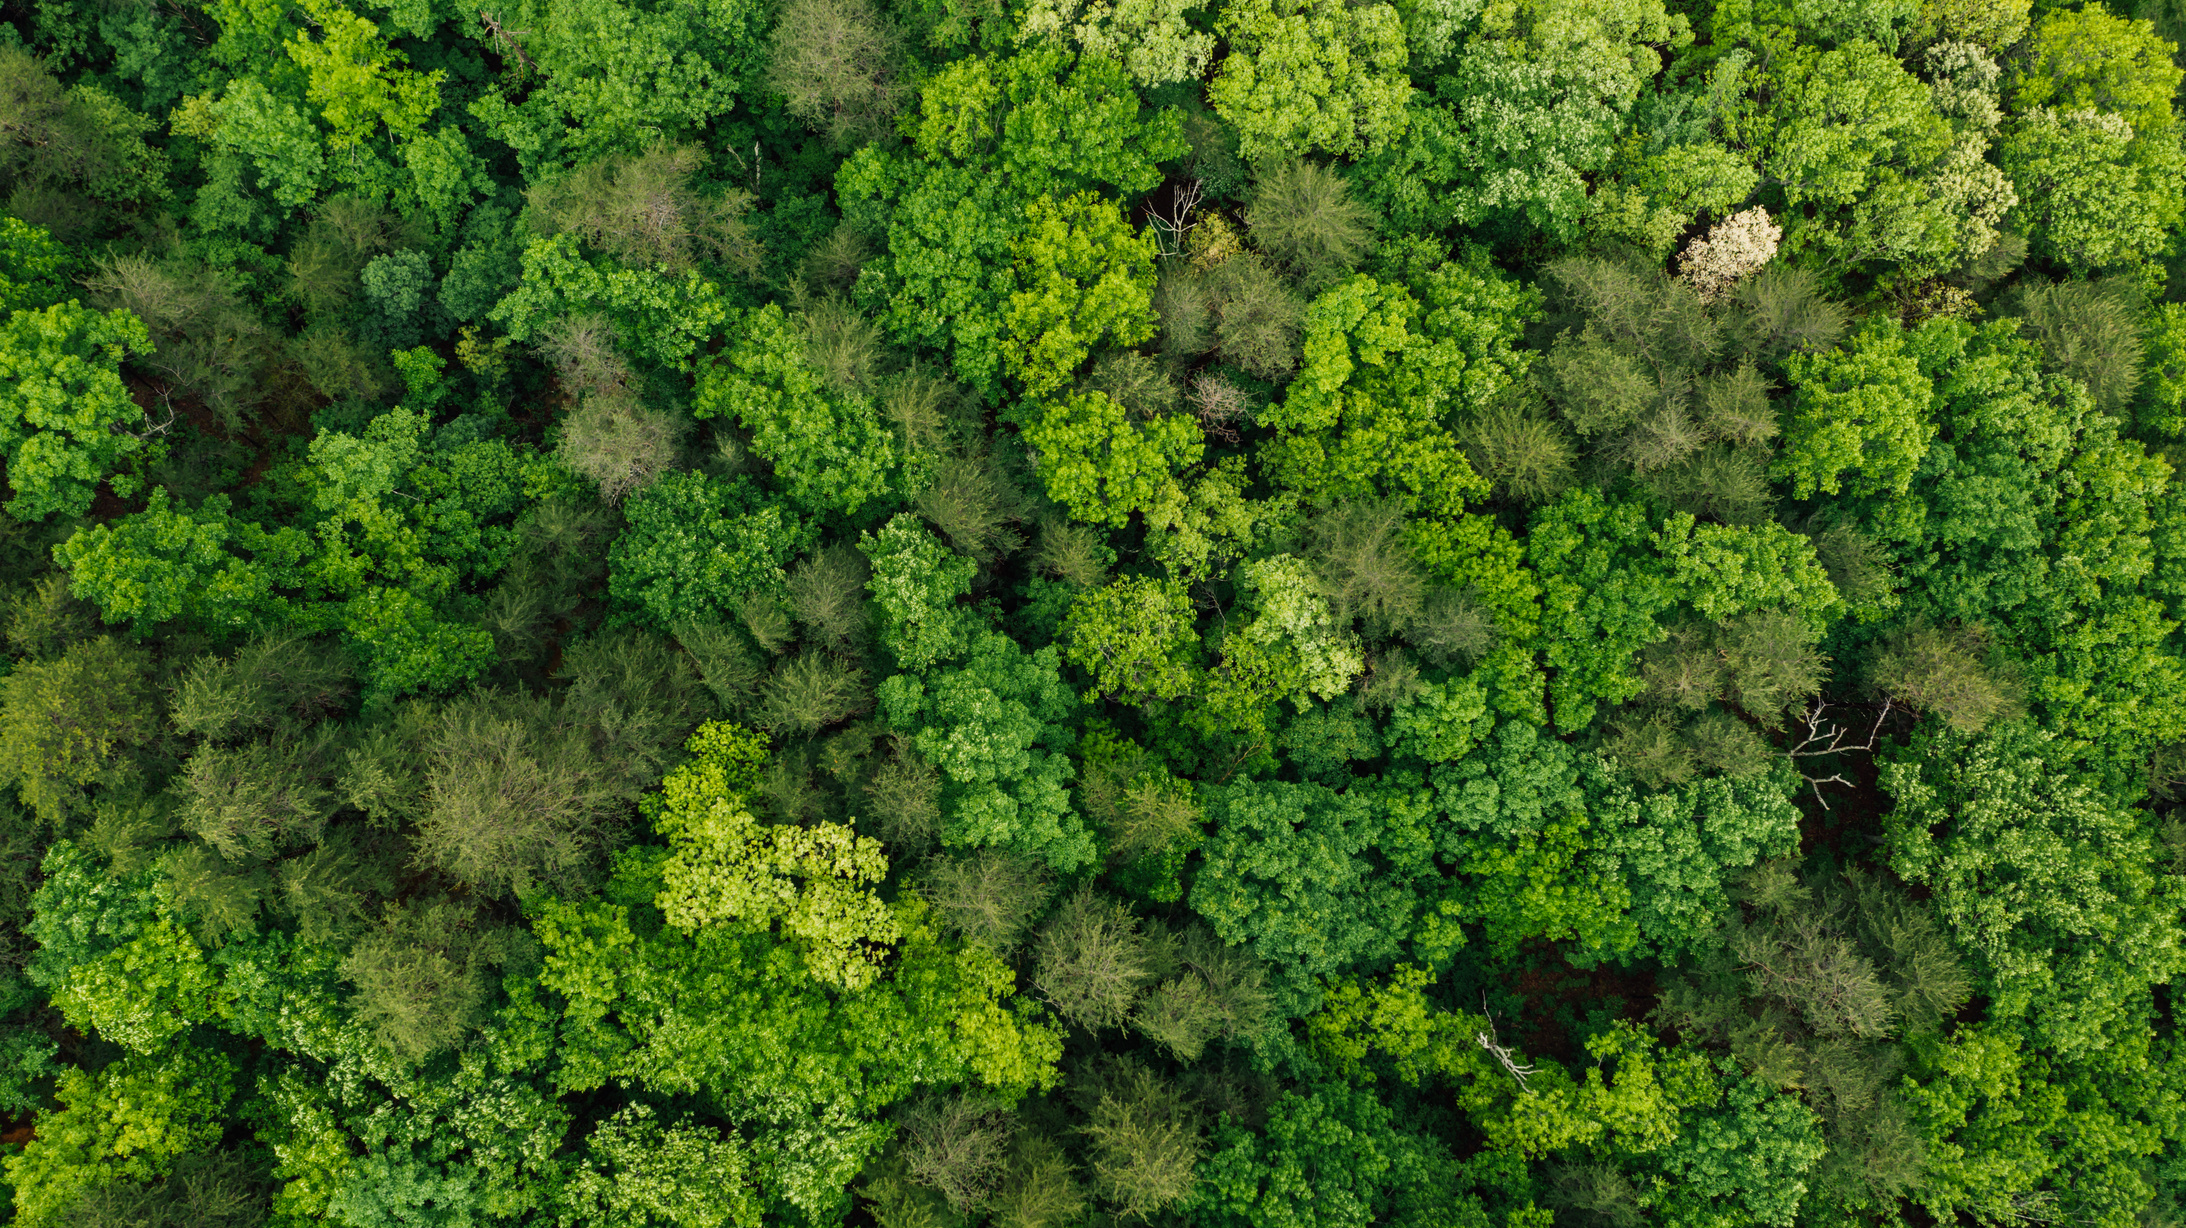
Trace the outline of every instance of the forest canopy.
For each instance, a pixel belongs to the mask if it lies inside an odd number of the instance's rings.
[[[2186,1225],[2186,134],[2178,0],[823,0],[0,0],[0,1221],[32,1228],[1876,1228]]]

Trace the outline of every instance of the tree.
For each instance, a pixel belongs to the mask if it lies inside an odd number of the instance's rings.
[[[1075,598],[1065,624],[1066,659],[1093,678],[1094,685],[1084,698],[1090,703],[1103,694],[1138,703],[1179,698],[1191,691],[1196,677],[1194,615],[1184,586],[1177,581],[1135,577],[1083,592]]]
[[[59,659],[21,666],[0,679],[0,769],[13,779],[25,803],[56,826],[84,803],[82,790],[95,784],[118,784],[129,775],[131,755],[158,735],[158,711],[144,653],[106,636],[72,645]]]
[[[874,5],[857,0],[799,0],[784,7],[776,21],[768,75],[769,85],[785,97],[788,113],[842,147],[854,147],[879,137],[907,94],[901,45]]]
[[[2143,363],[2142,320],[2131,300],[2131,292],[2115,281],[2092,282],[2070,281],[2049,285],[2029,282],[2015,288],[2013,305],[2022,323],[2022,332],[2041,347],[2046,367],[2080,381],[2103,412],[2118,415],[2132,398],[2148,365]]]
[[[1225,943],[1242,944],[1271,967],[1275,1001],[1282,1014],[1296,1016],[1311,1008],[1321,997],[1320,978],[1357,968],[1386,965],[1404,951],[1419,928],[1416,878],[1427,868],[1415,825],[1426,816],[1394,806],[1381,794],[1358,788],[1340,794],[1321,785],[1250,780],[1206,791],[1210,835],[1189,898],[1190,905]]]
[[[415,1063],[458,1043],[484,1022],[491,993],[488,968],[508,959],[507,932],[482,925],[474,905],[444,899],[389,905],[381,925],[360,939],[339,966],[340,975],[356,987],[350,1005],[358,1023],[401,1062]]]
[[[587,1138],[584,1161],[562,1196],[562,1224],[575,1228],[591,1225],[640,1225],[650,1228],[753,1228],[761,1222],[761,1200],[749,1180],[750,1158],[735,1134],[691,1124],[661,1125],[652,1107],[633,1103],[601,1122]]]
[[[60,1107],[41,1115],[39,1132],[29,1145],[5,1162],[7,1179],[17,1192],[17,1215],[27,1224],[55,1223],[82,1193],[113,1181],[150,1181],[166,1173],[181,1156],[215,1147],[224,1129],[224,1109],[232,1093],[235,1065],[220,1053],[179,1045],[155,1053],[127,1056],[91,1074],[75,1067],[63,1070],[54,1093]]]
[[[1391,1108],[1371,1092],[1334,1083],[1281,1093],[1258,1132],[1228,1121],[1213,1132],[1213,1153],[1204,1161],[1188,1203],[1212,1224],[1302,1228],[1364,1228],[1368,1225],[1449,1222],[1465,1210],[1482,1213],[1464,1192],[1455,1162],[1436,1138],[1395,1128]]]
[[[1683,17],[1673,17],[1655,0],[1596,5],[1548,0],[1486,11],[1476,36],[1467,40],[1435,87],[1436,98],[1455,122],[1432,120],[1447,146],[1439,165],[1421,178],[1453,180],[1452,220],[1473,226],[1491,217],[1514,215],[1557,238],[1576,235],[1588,209],[1586,175],[1603,170],[1613,153],[1618,132],[1659,58],[1658,46],[1677,46],[1690,39]]]
[[[1015,198],[1028,202],[1044,196],[1058,200],[1090,188],[1129,194],[1144,192],[1160,183],[1159,165],[1184,153],[1179,116],[1172,110],[1146,115],[1121,66],[1103,55],[1070,56],[1055,46],[1034,45],[1008,57],[973,56],[948,65],[922,85],[920,114],[908,132],[921,158],[1000,175]]]
[[[1932,385],[1906,347],[1903,331],[1885,320],[1865,327],[1847,344],[1824,354],[1795,354],[1786,359],[1786,370],[1799,395],[1785,428],[1785,443],[1772,471],[1792,478],[1797,496],[1839,492],[1846,474],[1857,472],[1854,494],[1905,493],[1936,429],[1930,420]]]
[[[792,322],[777,305],[767,304],[745,318],[728,348],[700,371],[692,416],[733,415],[752,435],[751,450],[774,466],[774,475],[797,505],[815,515],[834,511],[853,516],[888,490],[899,459],[868,391],[828,387],[808,358],[810,321]]]
[[[640,155],[598,157],[562,177],[530,189],[528,215],[540,236],[573,233],[586,247],[602,252],[625,266],[651,266],[678,277],[689,271],[702,255],[728,269],[747,274],[756,273],[760,253],[741,216],[751,207],[751,195],[735,189],[718,196],[699,193],[690,181],[704,166],[704,154],[693,146],[656,144]]]
[[[353,665],[328,644],[290,635],[278,634],[254,639],[231,655],[206,654],[191,663],[175,689],[169,718],[178,731],[216,741],[226,741],[313,721],[342,707],[353,692]]]
[[[1257,611],[1254,620],[1239,633],[1243,639],[1296,659],[1300,683],[1294,699],[1308,692],[1326,701],[1343,692],[1363,668],[1359,642],[1347,619],[1339,619],[1322,584],[1304,561],[1285,554],[1244,565],[1240,570],[1240,594]]]
[[[978,620],[957,601],[969,591],[978,569],[976,561],[951,553],[909,514],[898,514],[875,534],[861,534],[859,549],[872,564],[872,574],[866,585],[882,615],[881,640],[905,669],[925,670],[942,660],[960,657],[969,648]]]
[[[688,372],[695,364],[695,353],[725,327],[731,310],[718,285],[693,268],[674,278],[653,269],[633,269],[607,259],[586,259],[573,234],[534,238],[521,251],[521,279],[486,315],[489,320],[504,327],[511,342],[525,342],[564,317],[600,313],[612,323],[622,347],[631,354]]]
[[[2089,108],[2121,116],[2139,133],[2157,133],[2175,126],[2174,99],[2185,72],[2173,61],[2174,47],[2157,35],[2152,23],[2114,16],[2098,2],[2076,11],[2046,12],[2034,29],[2028,54],[2016,67],[2009,84],[2014,109],[2024,112],[2043,107],[2066,111]]]
[[[292,606],[275,590],[296,586],[300,562],[314,552],[311,536],[294,526],[266,532],[256,521],[230,517],[230,497],[216,493],[195,509],[177,509],[165,487],[154,487],[145,509],[110,524],[91,524],[61,543],[54,556],[70,573],[70,585],[79,598],[99,606],[110,620],[147,630],[180,617],[219,627],[251,627],[284,621]]]
[[[1279,438],[1263,451],[1275,479],[1313,502],[1378,495],[1438,515],[1455,515],[1467,494],[1486,493],[1444,418],[1455,410],[1486,406],[1525,369],[1510,347],[1531,298],[1516,286],[1454,264],[1428,279],[1424,303],[1405,289],[1359,275],[1318,297],[1307,312],[1305,362],[1281,403],[1259,414],[1261,423],[1279,429]]]
[[[2148,1110],[2165,1096],[2175,1096],[2175,1074],[2143,1038],[2130,1039],[2111,1059],[2082,1063],[2055,1063],[2022,1031],[2007,1024],[1985,1023],[1960,1028],[1947,1039],[1939,1035],[1914,1045],[1907,1098],[1929,1162],[1926,1180],[1909,1197],[1931,1214],[2000,1215],[2015,1207],[2041,1207],[2105,1224],[2126,1224],[2152,1202],[2145,1153],[2158,1145]]]
[[[1215,38],[1187,21],[1185,14],[1192,10],[1186,0],[1127,0],[1119,5],[1097,0],[1036,0],[1017,23],[1016,40],[1022,45],[1050,39],[1075,44],[1087,55],[1118,60],[1140,88],[1150,88],[1200,77],[1215,46]]]
[[[1252,0],[1223,8],[1216,30],[1230,45],[1207,95],[1215,111],[1238,130],[1240,151],[1249,162],[1266,162],[1321,151],[1340,156],[1354,155],[1402,134],[1406,120],[1404,105],[1410,87],[1402,72],[1407,58],[1401,17],[1386,3],[1347,7],[1322,0]]]
[[[1196,1115],[1179,1091],[1151,1072],[1136,1064],[1118,1065],[1087,1097],[1091,1101],[1085,1131],[1090,1141],[1091,1189],[1123,1218],[1143,1220],[1183,1199],[1191,1191],[1204,1145]]]
[[[669,855],[660,868],[662,890],[656,901],[669,924],[688,930],[712,924],[768,927],[779,920],[783,937],[799,944],[815,977],[853,991],[872,983],[889,946],[901,935],[895,917],[867,887],[887,877],[887,863],[877,843],[835,823],[806,827],[761,825],[744,806],[743,794],[756,785],[765,749],[755,736],[735,725],[708,721],[687,744],[692,757],[664,779],[661,793],[645,803],[657,831],[671,842]]]
[[[904,942],[887,975],[862,991],[837,995],[816,982],[796,953],[769,934],[719,925],[689,933],[669,926],[642,938],[631,926],[627,908],[600,900],[581,904],[549,902],[533,923],[546,953],[541,985],[568,998],[561,1087],[583,1092],[613,1077],[668,1095],[703,1095],[723,1116],[752,1123],[751,1166],[772,1194],[811,1213],[838,1204],[841,1190],[888,1134],[871,1116],[921,1087],[977,1082],[1006,1097],[1053,1083],[1061,1037],[1009,1006],[1013,975],[986,947],[945,947],[932,932],[919,898],[905,894],[894,907]]]
[[[785,565],[809,543],[809,530],[800,520],[766,499],[745,478],[725,481],[694,472],[670,473],[629,501],[625,514],[629,525],[611,549],[609,591],[617,599],[642,610],[662,627],[717,621],[751,593],[778,593],[786,582]]]
[[[1004,321],[1008,341],[1003,368],[1022,384],[1028,396],[1045,397],[1068,383],[1094,348],[1104,342],[1131,346],[1151,338],[1156,327],[1152,304],[1154,241],[1150,231],[1135,234],[1113,206],[1087,192],[1057,202],[1037,197],[1027,204],[1024,227],[1012,244],[1014,285]]]
[[[1129,908],[1120,901],[1094,894],[1088,886],[1068,897],[1043,925],[1035,944],[1036,969],[1034,986],[1065,1020],[1087,1029],[1114,1028],[1125,1022],[1141,989],[1157,977],[1156,957]]]
[[[1791,1095],[1775,1093],[1750,1078],[1732,1076],[1704,1103],[1685,1112],[1674,1140],[1648,1158],[1647,1166],[1661,1175],[1644,1204],[1677,1222],[1723,1228],[1739,1224],[1762,1224],[1785,1228],[1796,1222],[1808,1187],[1805,1177],[1826,1152],[1815,1114]]]
[[[12,216],[0,220],[0,312],[33,311],[51,307],[65,298],[64,275],[74,262],[67,249],[45,230]]]
[[[131,399],[118,369],[125,356],[151,354],[150,336],[141,321],[125,310],[96,314],[73,300],[43,309],[14,311],[0,327],[0,376],[7,388],[0,396],[0,456],[5,458],[7,483],[14,492],[5,509],[19,521],[42,520],[56,512],[78,517],[88,510],[99,483],[113,473],[123,459],[146,450],[146,438],[122,429],[143,422],[146,415]],[[136,489],[124,478],[124,493]]]
[[[625,397],[586,396],[562,422],[556,455],[566,466],[598,487],[601,499],[612,505],[649,486],[673,466],[676,457],[675,422],[668,416]]]
[[[1451,893],[1441,905],[1444,912],[1481,923],[1487,940],[1504,950],[1532,937],[1575,940],[1582,948],[1609,954],[1629,950],[1639,935],[1630,916],[1634,893],[1613,850],[1617,821],[1636,819],[1591,793],[1606,793],[1590,775],[1595,765],[1522,722],[1501,722],[1495,734],[1462,759],[1434,771],[1434,803],[1464,837],[1445,840],[1437,851],[1466,876],[1464,891]]]
[[[489,93],[479,112],[490,130],[527,154],[526,169],[534,171],[566,145],[575,150],[631,153],[664,134],[672,139],[700,128],[731,108],[761,67],[765,19],[759,6],[739,0],[694,0],[641,11],[583,0],[571,4],[528,0],[500,15],[500,29],[513,32],[519,61],[542,75],[544,83],[506,96]]]
[[[1993,721],[2020,715],[2023,699],[2013,677],[1984,660],[1985,637],[1975,628],[1941,628],[1916,624],[1902,631],[1874,657],[1870,670],[1876,687],[1917,711],[1934,713],[1953,729],[1966,734],[1978,733]]]
[[[1300,158],[1264,170],[1257,180],[1246,220],[1255,246],[1289,272],[1308,290],[1324,289],[1347,276],[1370,245],[1371,214],[1348,196],[1346,179],[1326,167]]]
[[[0,121],[0,182],[6,183],[19,207],[32,214],[53,213],[57,217],[25,217],[32,225],[80,226],[81,218],[70,216],[70,207],[86,204],[80,192],[102,201],[129,202],[165,195],[165,160],[141,138],[155,124],[89,80],[67,87],[25,47],[15,46],[0,54],[0,97],[6,100],[7,119]]]
[[[1939,272],[1962,259],[1985,253],[1995,241],[1996,225],[2012,204],[2011,188],[1983,160],[1988,137],[1972,124],[1962,135],[1935,106],[1928,87],[1871,40],[1853,39],[1826,51],[1805,45],[1779,56],[1767,71],[1764,90],[1727,124],[1733,144],[1753,147],[1765,182],[1775,185],[1782,204],[1771,211],[1783,223],[1785,252],[1815,251],[1846,265],[1881,258],[1925,272]]]
[[[62,1222],[91,1225],[144,1225],[148,1228],[243,1228],[263,1221],[267,1214],[268,1188],[261,1168],[246,1154],[231,1150],[180,1156],[164,1179],[152,1184],[118,1183],[99,1186],[82,1194],[68,1211]]]
[[[1931,886],[1950,932],[1973,959],[1995,1020],[2025,1019],[2047,1047],[2064,1058],[2102,1049],[2132,1026],[2147,986],[2166,983],[2186,966],[2179,939],[2177,888],[2153,874],[2153,834],[2143,813],[2124,808],[2075,768],[2074,746],[2021,724],[2006,724],[1973,738],[1945,729],[1917,736],[1908,753],[1882,766],[1882,785],[1898,803],[1887,818],[1891,867],[1906,881]]]
[[[1540,576],[1542,595],[1541,625],[1545,662],[1552,672],[1549,688],[1557,726],[1572,731],[1591,723],[1599,700],[1618,702],[1637,696],[1645,685],[1633,669],[1635,651],[1665,636],[1656,619],[1676,603],[1679,594],[1659,565],[1633,556],[1646,520],[1638,507],[1604,500],[1589,488],[1578,488],[1537,512],[1526,540],[1526,555]]]
[[[1007,636],[987,631],[971,641],[961,666],[917,676],[900,673],[880,683],[880,705],[891,726],[907,735],[920,754],[940,771],[943,781],[944,843],[953,846],[1002,846],[1045,861],[1054,869],[1064,873],[1093,859],[1093,842],[1081,818],[1073,812],[1065,787],[1074,771],[1067,753],[1074,738],[1065,724],[1077,706],[1077,698],[1060,678],[1058,650],[1053,645],[1029,654]]]
[[[1125,528],[1134,512],[1150,511],[1166,488],[1177,485],[1179,474],[1201,460],[1205,441],[1197,422],[1184,415],[1164,415],[1142,423],[1103,392],[1073,393],[1065,402],[1045,404],[1024,430],[1024,439],[1039,458],[1041,477],[1051,498],[1069,508],[1075,520]]]
[[[305,7],[320,37],[314,39],[301,30],[284,46],[288,56],[306,76],[305,97],[318,108],[331,133],[326,143],[330,153],[348,153],[384,124],[394,139],[416,139],[437,106],[445,70],[421,74],[401,67],[407,57],[386,45],[377,24],[348,11],[331,0],[309,0]]]
[[[1998,151],[1998,163],[2010,178],[2020,201],[2010,216],[2014,225],[2036,237],[2037,249],[2081,273],[2124,265],[2153,256],[2180,215],[2178,184],[2186,168],[2175,126],[2138,134],[2123,116],[2091,109],[2064,110],[2038,106],[2009,125]]]
[[[427,802],[414,834],[419,857],[485,897],[520,896],[542,889],[568,891],[586,882],[596,870],[602,853],[619,833],[616,811],[629,799],[612,763],[602,762],[575,713],[540,699],[480,691],[451,704],[432,731],[428,751]]]
[[[1017,949],[1025,930],[1047,905],[1052,891],[1051,877],[1045,864],[1001,850],[990,848],[934,860],[923,873],[922,888],[934,907],[942,927],[1007,957]]]
[[[2152,567],[2152,502],[2164,479],[2157,463],[2137,444],[2117,439],[2117,420],[2097,412],[2078,382],[2043,377],[2038,353],[2004,321],[1977,328],[1953,321],[1931,321],[1908,337],[1933,385],[1938,428],[1952,441],[1948,450],[1935,449],[1912,486],[1913,499],[1876,505],[1863,513],[1879,539],[1906,563],[1907,613],[1940,624],[1987,624],[2021,661],[2029,706],[2039,721],[2108,750],[2166,740],[2186,716],[2166,700],[2178,665],[2144,580]]]
[[[69,968],[67,983],[54,991],[52,1001],[73,1027],[90,1028],[134,1054],[157,1054],[189,1027],[209,1023],[224,1014],[232,998],[196,943],[172,921],[155,919],[126,944],[111,949],[96,960]]]

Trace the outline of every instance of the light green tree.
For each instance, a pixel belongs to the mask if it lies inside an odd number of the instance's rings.
[[[343,156],[384,125],[397,141],[415,139],[438,106],[445,70],[421,73],[402,67],[407,57],[388,46],[378,26],[330,0],[305,0],[304,7],[315,29],[294,34],[285,47],[288,56],[306,75],[305,95],[332,130],[326,143],[329,152]]]
[[[870,888],[886,876],[887,862],[877,842],[835,822],[808,826],[761,824],[746,807],[743,794],[756,787],[765,752],[764,739],[735,725],[708,721],[687,743],[691,758],[666,776],[660,794],[645,803],[657,831],[669,840],[669,855],[661,866],[662,890],[656,901],[668,923],[688,930],[721,922],[765,928],[779,922],[782,936],[798,944],[815,977],[852,991],[871,985],[890,946],[901,936],[894,916]]]
[[[752,1184],[752,1159],[737,1134],[690,1124],[662,1125],[651,1106],[633,1103],[601,1122],[586,1139],[583,1157],[562,1194],[561,1225],[574,1228],[759,1228],[763,1200]]]
[[[36,1137],[18,1154],[5,1160],[6,1178],[15,1191],[17,1220],[28,1225],[54,1224],[82,1192],[116,1181],[144,1181],[162,1176],[180,1156],[216,1146],[226,1127],[224,1109],[233,1091],[234,1063],[217,1052],[182,1045],[147,1054],[131,1054],[92,1073],[71,1066],[62,1072],[54,1093],[59,1107],[40,1115]]]
[[[1050,497],[1067,507],[1077,520],[1123,527],[1134,512],[1149,511],[1183,471],[1199,461],[1204,451],[1204,437],[1196,421],[1184,415],[1164,415],[1140,421],[1102,392],[1076,392],[1060,403],[1049,403],[1037,409],[1038,416],[1024,431],[1025,440],[1039,459],[1041,477]]]
[[[1936,430],[1931,418],[1932,384],[1906,346],[1904,331],[1887,318],[1875,317],[1844,345],[1822,354],[1794,354],[1786,360],[1786,372],[1798,394],[1784,427],[1784,445],[1772,468],[1777,475],[1792,478],[1796,495],[1837,494],[1851,474],[1854,494],[1905,494]]]
[[[507,93],[488,92],[473,109],[493,134],[519,153],[529,178],[561,157],[562,150],[634,152],[664,135],[674,139],[701,128],[731,108],[758,71],[766,51],[767,9],[753,0],[698,0],[641,8],[593,0],[526,0],[494,13],[496,26],[477,30],[477,37],[513,57],[511,41],[535,72]]]
[[[2139,133],[2156,133],[2176,126],[2175,98],[2185,73],[2173,59],[2177,47],[2158,36],[2151,22],[2114,16],[2099,0],[2078,9],[2047,11],[2033,31],[2027,53],[2016,65],[2007,86],[2014,108],[2025,112],[2042,107],[2065,111],[2091,108],[2120,116]]]
[[[1094,686],[1084,697],[1088,703],[1105,694],[1135,704],[1151,699],[1174,700],[1190,692],[1195,684],[1197,640],[1192,607],[1184,585],[1175,579],[1128,577],[1078,595],[1065,622],[1066,659],[1092,677]]]
[[[111,475],[121,461],[146,449],[146,439],[125,429],[144,422],[145,412],[132,400],[118,369],[129,355],[149,355],[153,349],[146,326],[128,311],[93,312],[73,300],[40,310],[17,310],[0,327],[0,453],[13,494],[5,509],[18,520],[35,522],[53,514],[82,515],[90,506],[99,482]]]
[[[979,624],[972,612],[958,604],[958,598],[969,592],[979,567],[974,560],[951,552],[909,512],[894,517],[877,532],[862,535],[858,546],[871,562],[873,572],[866,585],[883,617],[881,640],[905,669],[925,671],[940,661],[961,656],[968,648]]]
[[[733,416],[752,433],[751,450],[771,463],[794,502],[810,513],[840,512],[852,516],[887,490],[896,462],[895,441],[867,394],[829,387],[808,360],[801,325],[772,303],[747,315],[733,331],[731,344],[700,372],[693,408],[694,417]]]
[[[234,995],[225,989],[197,943],[174,922],[158,917],[129,941],[91,962],[70,968],[67,983],[54,993],[52,1002],[77,1029],[91,1029],[135,1054],[156,1054],[180,1033],[221,1016]]]
[[[1753,70],[1752,95],[1725,120],[1731,145],[1750,149],[1763,178],[1763,191],[1781,199],[1770,208],[1784,227],[1784,253],[1816,252],[1839,266],[1884,259],[1930,275],[1987,251],[2013,198],[2011,187],[1985,160],[1996,107],[1984,93],[1978,116],[1953,123],[1929,86],[1869,39],[1854,39],[1825,51],[1809,44],[1787,49],[1763,71]]]
[[[1118,60],[1139,86],[1153,87],[1200,77],[1217,42],[1212,35],[1194,28],[1184,16],[1197,5],[1187,0],[1033,0],[1017,23],[1016,38],[1020,46],[1051,39],[1075,44],[1089,55]]]
[[[1437,86],[1436,97],[1456,122],[1451,131],[1454,221],[1473,225],[1495,215],[1514,215],[1558,238],[1575,235],[1589,209],[1587,176],[1600,172],[1610,161],[1631,108],[1660,63],[1660,48],[1675,48],[1691,40],[1684,16],[1671,16],[1658,0],[1617,0],[1607,4],[1565,0],[1532,0],[1489,7]]]
[[[2086,108],[2066,111],[2042,106],[2011,122],[1998,150],[1998,162],[2015,187],[2020,202],[2011,217],[2040,251],[2083,273],[2147,259],[2162,250],[2186,205],[2181,203],[2186,161],[2175,126],[2140,134],[2123,115]]]
[[[1115,205],[1087,192],[1059,201],[1038,197],[1027,205],[1024,226],[1012,243],[1012,277],[1015,287],[1004,315],[1004,367],[1032,398],[1050,395],[1071,380],[1094,348],[1099,344],[1134,345],[1152,338],[1158,322],[1152,307],[1155,247],[1151,230],[1135,233]]]
[[[1216,27],[1230,47],[1207,91],[1210,103],[1239,132],[1240,150],[1247,160],[1261,163],[1317,151],[1349,157],[1401,135],[1407,122],[1405,104],[1412,87],[1403,72],[1407,62],[1403,20],[1395,8],[1383,3],[1348,6],[1337,0],[1235,0],[1223,7]]]

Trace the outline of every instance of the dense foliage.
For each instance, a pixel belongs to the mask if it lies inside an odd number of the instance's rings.
[[[702,1228],[868,1224],[886,1228],[1821,1228],[2186,1222],[2186,140],[2177,0],[508,0],[0,0],[0,1219],[33,1228]]]

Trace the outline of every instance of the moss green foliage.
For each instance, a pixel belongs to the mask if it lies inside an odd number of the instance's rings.
[[[2104,0],[510,0],[494,5],[38,0],[0,13],[0,1192],[16,1223],[194,1228],[1128,1228],[1873,1228],[2186,1223],[2186,451],[2186,79],[2177,6]]]

